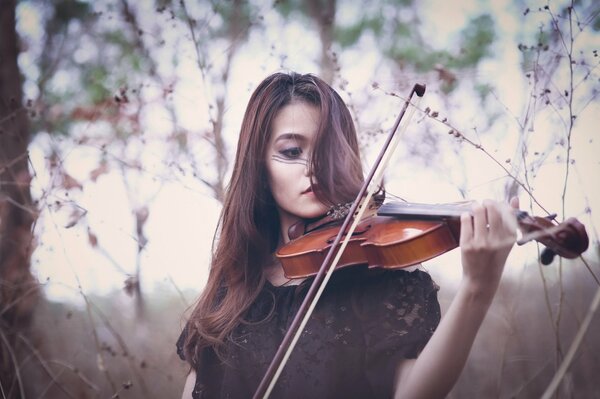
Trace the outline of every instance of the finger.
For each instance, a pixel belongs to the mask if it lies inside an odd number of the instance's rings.
[[[518,199],[516,202],[517,208],[512,205],[515,205],[511,199],[511,206],[504,206],[502,209],[502,215],[503,223],[507,232],[512,236],[516,238],[516,233],[518,228],[518,224],[516,214],[514,209],[518,209]]]
[[[488,200],[483,201],[483,205],[486,210],[487,217],[488,231],[491,235],[497,235],[498,232],[502,230],[503,226],[503,220],[502,215],[499,208],[499,204],[494,201]]]
[[[517,226],[515,213],[513,208],[507,204],[503,203],[498,203],[494,201],[484,201],[484,206],[486,206],[489,226],[489,234],[490,240],[502,246],[508,246],[513,244],[516,237],[516,230]]]
[[[482,205],[476,202],[473,206],[473,236],[475,240],[482,237],[486,237],[488,232],[487,230],[488,220],[487,222],[486,208]]]
[[[463,212],[460,217],[461,227],[460,231],[459,244],[462,247],[468,242],[473,239],[473,219],[471,215],[467,212]]]
[[[512,197],[510,200],[510,206],[514,209],[519,209],[519,198],[517,197]]]

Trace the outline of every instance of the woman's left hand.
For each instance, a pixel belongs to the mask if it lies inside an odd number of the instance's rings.
[[[472,209],[472,214],[464,213],[461,217],[461,225],[460,244],[464,281],[471,290],[478,293],[489,293],[491,299],[497,287],[507,258],[516,240],[517,223],[513,208],[518,210],[518,198],[513,198],[510,205],[489,200],[485,200],[482,204],[476,203]]]

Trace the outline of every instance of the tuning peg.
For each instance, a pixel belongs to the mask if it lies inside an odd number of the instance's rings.
[[[541,253],[540,258],[542,264],[546,266],[552,263],[554,258],[557,254],[552,250],[546,247]]]

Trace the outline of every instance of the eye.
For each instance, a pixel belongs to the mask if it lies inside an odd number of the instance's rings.
[[[293,148],[288,148],[280,151],[280,154],[284,156],[289,159],[295,159],[299,158],[302,154],[302,149],[299,147],[291,147]]]

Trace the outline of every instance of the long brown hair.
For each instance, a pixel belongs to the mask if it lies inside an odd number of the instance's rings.
[[[184,343],[185,356],[193,366],[197,365],[202,349],[212,346],[218,353],[236,326],[243,321],[244,314],[255,299],[264,285],[263,267],[271,262],[273,254],[280,240],[280,224],[276,205],[268,185],[265,154],[271,133],[272,122],[281,108],[295,101],[300,101],[316,106],[320,113],[320,121],[309,168],[313,181],[319,183],[315,193],[324,204],[337,204],[353,200],[360,188],[363,178],[356,132],[350,113],[340,96],[326,83],[314,75],[302,75],[295,73],[276,73],[263,80],[251,96],[242,122],[233,173],[227,190],[218,228],[218,236],[213,244],[213,255],[207,284],[189,320],[187,336]]]

